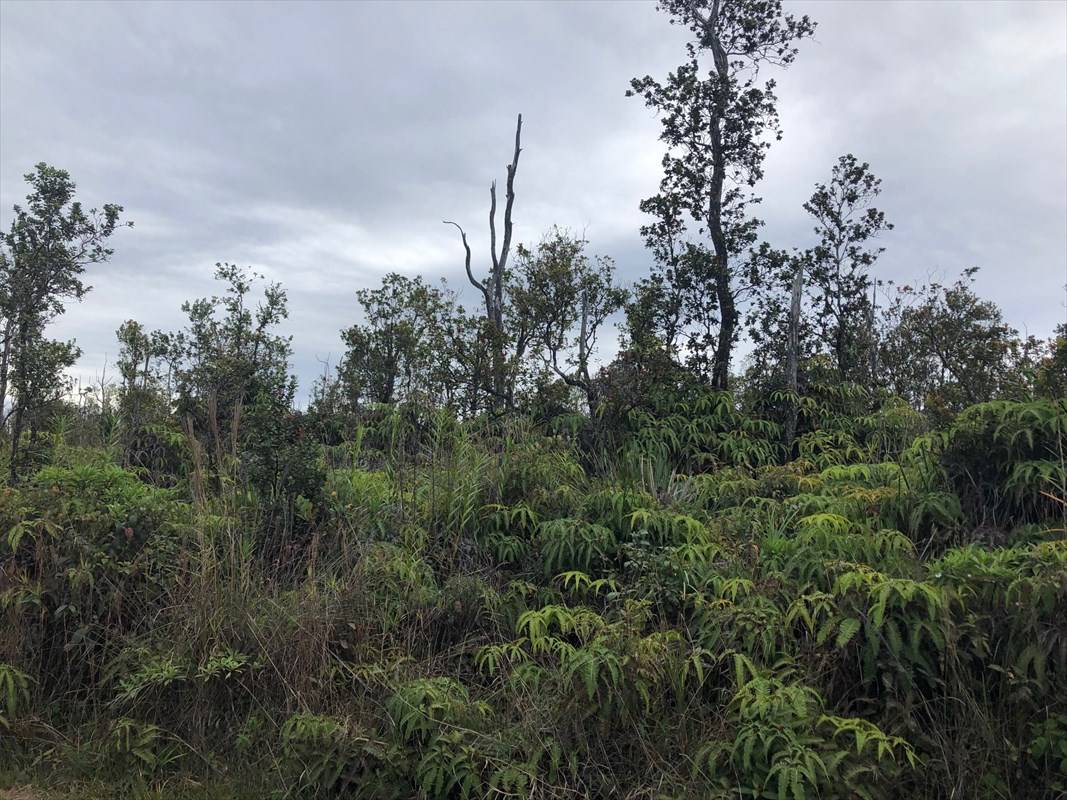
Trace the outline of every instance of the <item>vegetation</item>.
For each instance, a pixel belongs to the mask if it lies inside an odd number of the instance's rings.
[[[686,63],[664,83],[645,77],[631,87],[664,117],[665,176],[645,230],[655,267],[632,291],[618,284],[612,262],[563,228],[511,249],[521,118],[506,182],[505,234],[484,278],[476,277],[462,227],[466,272],[482,307],[469,314],[454,291],[395,273],[357,296],[363,317],[341,333],[347,356],[315,385],[308,409],[296,410],[285,290],[236,265],[217,264],[220,296],[186,302],[183,331],[150,331],[133,319],[118,328],[120,381],[74,399],[65,375],[77,348],[45,338],[45,323],[87,292],[80,273],[107,258],[122,208],[83,213],[67,173],[39,164],[1,250],[5,481],[0,496],[0,785],[31,783],[69,797],[486,798],[1037,798],[1067,795],[1067,326],[1046,342],[1021,338],[964,278],[953,286],[902,287],[878,308],[875,240],[893,228],[874,205],[880,185],[867,163],[844,155],[804,207],[815,222],[815,239],[786,251],[761,241],[744,192],[760,178],[767,133],[778,132],[772,84],[757,82],[759,63],[789,65],[815,23],[784,14],[777,0],[671,2],[663,10],[694,33]],[[597,335],[623,310],[622,351],[608,364],[596,357]],[[735,341],[747,326],[754,346],[742,370],[732,369]]]

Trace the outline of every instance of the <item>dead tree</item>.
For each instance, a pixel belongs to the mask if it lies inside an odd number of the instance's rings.
[[[508,389],[507,372],[507,339],[504,322],[504,293],[505,271],[511,245],[513,228],[512,215],[515,196],[514,191],[514,181],[521,149],[522,114],[518,114],[512,162],[507,165],[506,190],[503,223],[503,235],[498,252],[497,245],[496,216],[497,206],[496,180],[491,183],[489,218],[491,269],[488,277],[483,283],[474,276],[471,265],[472,253],[464,230],[458,223],[448,220],[442,222],[455,226],[459,230],[465,253],[465,270],[469,281],[481,294],[484,300],[486,333],[491,356],[491,373],[487,388],[491,398],[492,408],[496,411],[511,406],[512,394]]]

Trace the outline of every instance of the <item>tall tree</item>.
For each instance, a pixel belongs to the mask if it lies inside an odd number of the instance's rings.
[[[507,387],[508,335],[505,325],[505,296],[506,272],[513,232],[512,215],[515,197],[514,182],[521,150],[522,114],[517,119],[512,160],[507,166],[502,238],[498,250],[496,222],[497,200],[496,181],[490,184],[490,207],[488,216],[490,239],[490,273],[483,281],[475,277],[472,267],[472,255],[465,231],[458,223],[449,220],[443,221],[459,229],[465,254],[465,272],[470,283],[483,297],[485,333],[491,355],[490,376],[486,387],[490,396],[490,406],[495,410],[512,407],[514,397]]]
[[[760,84],[759,71],[762,65],[788,66],[797,54],[796,43],[813,34],[815,25],[806,15],[799,18],[783,13],[781,0],[662,0],[659,7],[669,14],[672,23],[686,26],[695,36],[687,45],[688,60],[661,83],[649,76],[633,79],[628,95],[639,95],[661,116],[661,140],[667,145],[659,194],[642,202],[641,208],[656,219],[642,231],[670,281],[692,272],[698,306],[684,316],[691,320],[714,321],[716,329],[708,373],[711,385],[722,389],[728,386],[731,354],[739,332],[742,279],[750,273],[742,253],[753,244],[759,222],[747,215],[747,206],[758,199],[745,192],[761,179],[769,138],[780,138],[773,79]],[[693,226],[700,241],[678,246]],[[710,53],[712,65],[706,73],[701,61]]]
[[[18,479],[20,439],[28,416],[64,394],[63,371],[73,364],[80,353],[73,343],[48,340],[45,335],[47,324],[64,312],[67,300],[80,300],[88,290],[81,277],[88,265],[107,261],[113,252],[106,244],[120,223],[121,206],[113,204],[86,211],[75,198],[76,187],[68,172],[41,163],[24,178],[31,188],[24,206],[14,205],[14,219],[8,232],[0,237],[0,329],[4,341],[0,353],[0,412],[11,418],[9,478],[13,483]],[[12,409],[6,410],[9,398],[13,399]]]
[[[754,295],[748,318],[748,334],[754,346],[748,357],[750,378],[756,378],[763,389],[772,390],[787,387],[791,382],[789,377],[791,350],[796,351],[798,366],[809,355],[812,344],[810,315],[804,313],[803,294],[798,324],[794,325],[792,299],[798,281],[803,289],[808,254],[796,251],[790,253],[763,243],[749,256],[761,274],[760,285]]]
[[[881,190],[881,182],[871,171],[868,163],[859,161],[852,153],[840,157],[833,168],[830,183],[817,185],[814,193],[804,206],[815,222],[814,231],[819,240],[809,255],[809,280],[812,288],[817,334],[825,351],[831,355],[842,380],[866,383],[875,378],[871,356],[877,351],[874,339],[872,287],[869,271],[884,248],[872,244],[881,233],[894,229],[883,213],[873,205]]]

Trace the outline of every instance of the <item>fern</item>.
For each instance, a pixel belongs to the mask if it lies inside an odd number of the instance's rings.
[[[614,533],[608,528],[574,519],[559,519],[541,523],[538,533],[538,543],[541,550],[546,574],[554,574],[568,570],[578,570],[588,573],[594,567],[603,564],[615,555],[617,545]]]
[[[0,710],[0,728],[10,729],[13,721],[24,708],[28,707],[30,698],[29,689],[32,679],[26,674],[8,664],[0,663]]]
[[[386,707],[402,739],[409,741],[424,741],[437,732],[444,723],[456,724],[470,717],[484,716],[489,710],[484,704],[471,702],[466,688],[454,679],[446,677],[416,679],[401,686],[387,702]]]
[[[697,754],[696,770],[723,788],[735,782],[742,793],[754,796],[799,800],[809,797],[872,797],[880,786],[884,774],[894,774],[899,756],[910,769],[918,765],[913,749],[902,739],[887,735],[866,720],[835,717],[822,713],[824,704],[820,694],[810,687],[787,682],[788,670],[777,675],[751,670],[749,679],[740,684],[728,708],[734,728],[733,738],[706,744]]]

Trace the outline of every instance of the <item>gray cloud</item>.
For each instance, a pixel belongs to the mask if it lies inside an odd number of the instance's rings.
[[[96,290],[55,325],[57,335],[76,336],[85,352],[80,371],[90,377],[116,349],[113,331],[127,317],[158,327],[179,327],[181,300],[212,293],[212,264],[222,259],[255,266],[289,288],[297,369],[305,388],[320,369],[317,359],[340,354],[338,331],[356,318],[355,291],[391,269],[460,281],[461,261],[454,231],[439,224],[444,216],[462,221],[484,254],[488,182],[504,175],[516,111],[524,112],[524,151],[518,178],[517,237],[530,242],[553,222],[584,230],[596,251],[614,255],[625,278],[637,279],[649,265],[640,243],[638,201],[656,189],[660,151],[657,122],[639,101],[622,96],[631,75],[661,75],[681,61],[684,36],[647,3],[106,3],[7,3],[0,4],[0,203],[6,210],[24,194],[20,176],[41,159],[70,170],[87,202],[122,202],[136,227],[117,236],[115,258],[90,276]],[[1067,8],[1058,2],[797,3],[791,10],[810,14],[821,26],[792,69],[778,77],[785,139],[773,149],[761,189],[767,239],[782,247],[808,245],[809,227],[799,207],[839,154],[854,151],[884,178],[883,206],[898,228],[888,237],[879,275],[901,281],[953,276],[966,266],[981,266],[979,290],[1001,303],[1013,325],[1043,336],[1065,317],[1063,285],[1067,280]]]

